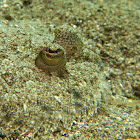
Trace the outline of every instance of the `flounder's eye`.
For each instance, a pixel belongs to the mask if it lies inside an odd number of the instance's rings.
[[[35,61],[36,66],[46,72],[59,71],[57,70],[62,71],[60,70],[65,69],[66,61],[66,56],[64,50],[60,45],[53,43],[51,43],[51,44],[39,53]]]

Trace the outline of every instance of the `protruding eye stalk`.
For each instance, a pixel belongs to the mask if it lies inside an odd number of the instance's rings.
[[[62,73],[67,69],[65,68],[66,62],[66,57],[65,52],[63,48],[57,44],[53,43],[54,44],[51,44],[46,48],[42,51],[40,52],[35,61],[36,66],[46,72],[50,72],[48,73],[55,71],[56,71],[59,73],[57,74]]]

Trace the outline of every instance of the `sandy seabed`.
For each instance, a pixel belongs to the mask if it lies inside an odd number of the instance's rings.
[[[39,139],[43,140],[50,139],[140,139],[140,92],[140,66],[139,62],[140,58],[140,4],[139,0],[131,1],[133,0],[86,0],[66,0],[68,1],[57,0],[53,1],[49,0],[4,0],[0,2],[0,92],[0,139]],[[68,72],[66,77],[61,78],[55,73],[47,74],[35,66],[35,60],[39,52],[49,43],[53,42],[55,36],[54,32],[56,28],[63,25],[72,28],[82,40],[84,46],[80,48],[82,53],[79,59],[70,59],[66,64],[66,68]]]

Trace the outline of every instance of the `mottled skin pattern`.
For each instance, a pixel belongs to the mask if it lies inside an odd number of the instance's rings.
[[[69,31],[66,30],[65,32],[65,30],[60,28],[61,29],[56,29],[55,32],[55,36],[54,43],[61,45],[65,50],[66,52],[66,56],[68,61],[70,61],[70,59],[75,59],[79,58],[82,50],[83,44],[82,40],[79,37],[75,32]]]

